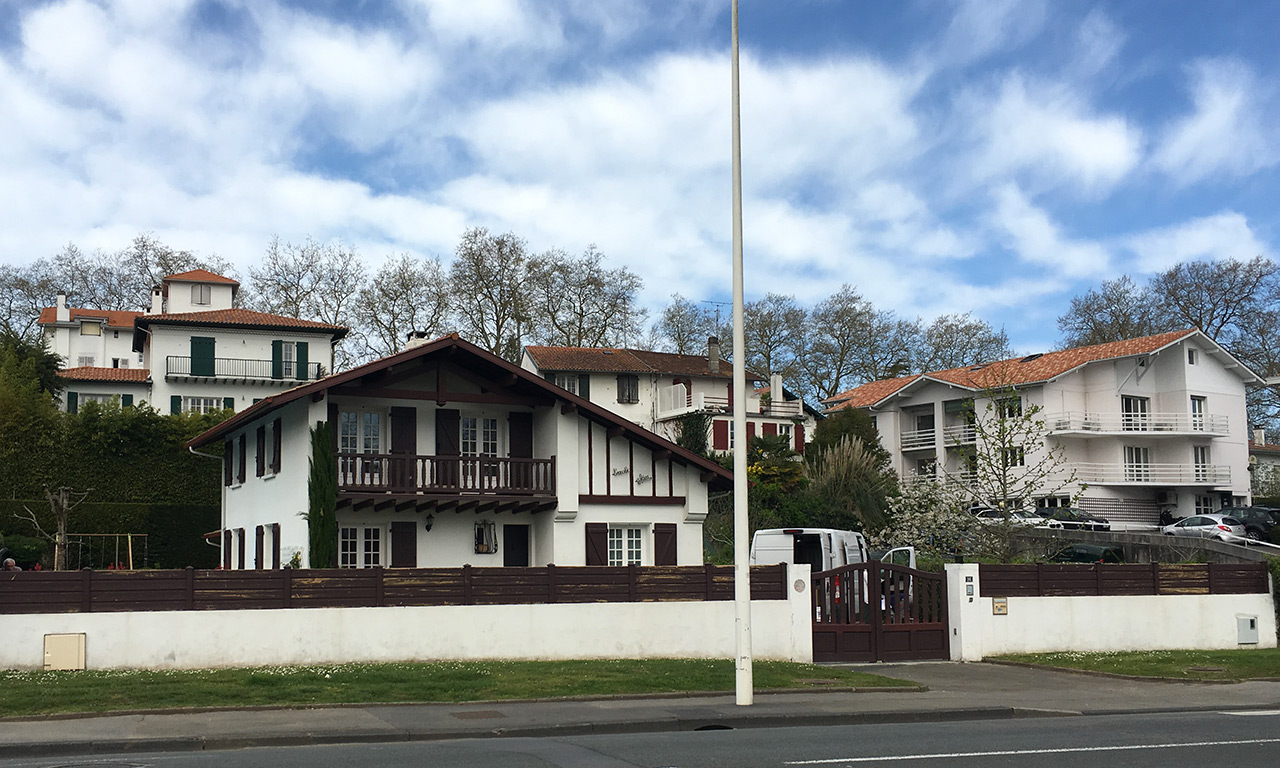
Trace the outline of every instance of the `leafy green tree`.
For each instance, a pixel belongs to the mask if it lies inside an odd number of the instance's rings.
[[[24,336],[8,330],[0,330],[0,346],[16,357],[20,363],[29,359],[34,361],[35,374],[41,389],[51,395],[57,396],[65,386],[64,382],[57,374],[63,363],[63,358],[49,350],[41,335],[32,333]]]
[[[62,419],[51,396],[41,385],[36,359],[32,357],[21,358],[12,347],[0,345],[0,487],[12,498],[35,498],[36,489],[55,482],[63,433]]]
[[[858,439],[875,459],[878,467],[887,470],[891,463],[891,455],[880,445],[878,432],[869,415],[864,410],[846,406],[817,423],[812,440],[806,447],[806,457],[812,461],[817,459],[824,451],[837,445],[846,438],[850,437]]]
[[[821,501],[823,513],[819,527],[847,529],[877,530],[888,523],[889,498],[897,489],[896,476],[880,460],[875,448],[857,437],[846,435],[835,445],[824,450],[811,464],[811,477],[810,492]]]
[[[336,458],[333,449],[333,427],[328,422],[318,421],[311,431],[311,455],[308,493],[309,499],[309,509],[305,514],[309,528],[309,565],[313,568],[337,568],[338,529],[336,516],[337,496]]]

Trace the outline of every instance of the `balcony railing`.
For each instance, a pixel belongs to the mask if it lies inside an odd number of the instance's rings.
[[[1192,485],[1221,486],[1231,484],[1231,469],[1228,465],[1190,464],[1160,464],[1154,463],[1138,464],[1077,463],[1070,466],[1075,470],[1077,481],[1088,483],[1120,485],[1127,484]]]
[[[298,380],[314,380],[320,377],[320,363],[314,362],[306,364],[306,377],[301,377],[296,363],[283,365],[281,371],[290,374],[278,377],[273,375],[273,368],[279,364],[270,359],[196,358],[193,366],[193,358],[189,356],[167,356],[166,361],[166,375],[206,377],[231,379]]]
[[[436,494],[555,495],[555,459],[542,459],[359,453],[338,453],[338,491],[355,492],[387,492]]]
[[[1051,433],[1075,432],[1096,433],[1187,433],[1228,434],[1228,417],[1222,414],[1156,413],[1107,414],[1084,412],[1065,412],[1046,415],[1044,421]]]
[[[972,445],[976,443],[976,430],[972,425],[964,424],[945,427],[943,431],[945,445],[952,446]]]
[[[936,437],[936,430],[932,429],[922,429],[924,430],[905,431],[901,433],[900,440],[900,445],[903,450],[907,450],[931,448],[935,447]]]

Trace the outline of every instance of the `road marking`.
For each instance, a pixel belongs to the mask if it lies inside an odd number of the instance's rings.
[[[1280,715],[1280,710],[1256,710],[1252,711],[1223,711],[1218,714],[1237,716],[1273,716]]]
[[[1193,742],[1120,746],[1081,747],[1071,748],[1012,750],[880,756],[876,757],[857,757],[796,761],[787,761],[785,765],[813,765],[915,760],[947,758],[957,758],[1075,753],[1126,751],[1149,749],[1246,745],[1273,743],[1280,743],[1280,738],[1268,738],[1230,741]]]

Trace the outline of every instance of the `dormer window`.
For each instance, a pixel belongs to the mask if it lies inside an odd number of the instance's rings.
[[[211,286],[206,284],[192,284],[191,303],[194,305],[202,305],[206,306],[211,304]]]
[[[82,322],[80,326],[80,336],[102,336],[102,328],[100,323],[92,322]]]

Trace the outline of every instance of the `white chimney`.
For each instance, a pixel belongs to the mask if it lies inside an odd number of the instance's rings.
[[[151,303],[147,314],[163,314],[163,294],[161,286],[153,286],[151,293]]]
[[[407,335],[405,344],[403,349],[408,349],[416,347],[426,343],[430,340],[427,332],[421,331],[410,331]]]
[[[1252,439],[1255,445],[1263,446],[1266,442],[1265,429],[1261,426],[1255,425],[1253,428],[1253,435]]]
[[[66,303],[67,297],[65,291],[58,291],[56,298],[56,322],[70,322],[70,313]]]
[[[782,378],[780,374],[775,373],[770,376],[769,392],[770,400],[773,407],[779,407],[785,400],[784,390],[783,389]]]
[[[708,339],[708,370],[712,373],[717,375],[720,371],[720,365],[721,361],[720,352],[720,344],[717,336],[710,336]]]

